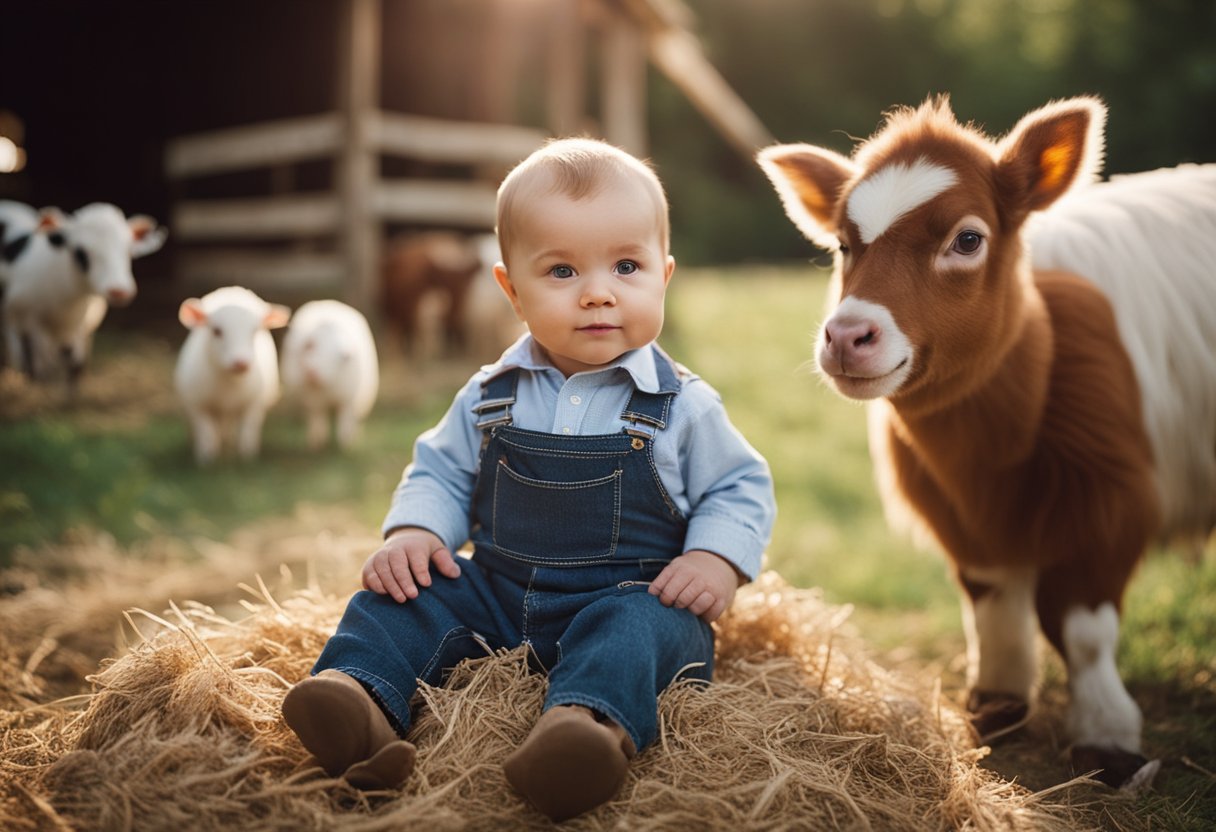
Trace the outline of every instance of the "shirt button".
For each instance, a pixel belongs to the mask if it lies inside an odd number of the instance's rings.
[[[580,396],[576,395],[571,395],[569,400],[572,405],[579,405],[582,400]]]
[[[563,427],[562,429],[562,433],[567,435],[571,433],[571,428],[567,427]]]

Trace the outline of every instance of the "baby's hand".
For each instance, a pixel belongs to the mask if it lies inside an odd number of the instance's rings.
[[[404,527],[391,533],[382,546],[368,558],[362,569],[362,587],[380,594],[390,594],[399,604],[418,596],[419,588],[432,585],[429,566],[432,561],[440,574],[453,579],[460,575],[460,568],[449,551],[435,534],[423,528]]]
[[[664,605],[686,608],[709,623],[717,619],[730,605],[741,580],[733,565],[719,555],[703,550],[690,550],[670,562],[650,585],[649,593],[657,596]]]

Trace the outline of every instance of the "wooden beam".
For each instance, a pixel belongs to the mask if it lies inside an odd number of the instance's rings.
[[[378,111],[369,122],[369,141],[375,149],[383,153],[422,161],[473,164],[492,164],[513,165],[542,144],[546,137],[543,131],[519,126],[457,121]]]
[[[264,197],[180,201],[173,206],[170,225],[176,238],[184,242],[305,238],[339,234],[344,227],[342,202],[330,193],[314,193]],[[495,219],[496,188],[491,183],[474,181],[401,179],[397,180],[379,180],[368,193],[369,225],[377,229],[380,221],[427,224],[450,224],[485,230],[493,229]]]
[[[649,39],[649,50],[652,61],[686,96],[702,114],[739,152],[750,160],[758,149],[774,143],[775,139],[738,95],[731,88],[706,58],[697,39],[687,31],[675,28],[652,33]]]
[[[374,202],[376,216],[383,220],[407,223],[454,225],[490,231],[495,225],[496,188],[490,183],[447,180],[438,181],[409,179],[396,181],[383,179],[376,188]]]
[[[307,117],[286,119],[253,125],[194,134],[173,139],[168,142],[165,153],[165,173],[172,180],[332,156],[342,144],[343,124],[337,113],[326,113]]]
[[[171,180],[315,159],[333,158],[344,145],[344,122],[339,112],[279,120],[236,128],[193,134],[172,139],[166,148],[165,170]],[[367,114],[367,139],[372,151],[424,161],[466,164],[513,164],[541,145],[548,138],[544,131],[529,127],[439,119],[375,110]]]
[[[208,250],[179,250],[175,259],[175,275],[189,291],[206,291],[220,286],[238,284],[269,295],[279,292],[317,292],[332,293],[341,288],[345,271],[344,259],[332,252],[282,252],[230,249]]]
[[[298,194],[278,197],[181,201],[174,204],[169,225],[175,238],[185,242],[211,240],[255,240],[271,238],[296,238],[335,234],[340,228],[339,202],[330,194]]]
[[[650,59],[661,72],[679,88],[690,101],[733,147],[750,160],[754,158],[755,150],[775,142],[774,138],[741,98],[731,88],[706,57],[697,38],[688,30],[694,16],[681,0],[598,0],[604,7],[626,16],[646,32]]]

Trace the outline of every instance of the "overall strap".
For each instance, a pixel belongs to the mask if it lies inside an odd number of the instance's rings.
[[[655,345],[651,345],[658,378],[658,390],[653,393],[635,389],[621,415],[622,419],[630,423],[625,429],[626,433],[649,438],[667,426],[671,404],[681,387],[678,368],[672,360]]]
[[[476,427],[485,434],[493,427],[512,424],[513,419],[511,409],[516,400],[518,381],[520,370],[517,366],[506,370],[482,383],[482,398],[472,409],[477,417]]]

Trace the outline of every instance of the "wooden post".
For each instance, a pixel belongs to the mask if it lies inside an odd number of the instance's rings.
[[[644,38],[633,23],[617,13],[605,15],[601,54],[602,112],[604,136],[610,142],[640,157],[645,157],[648,151],[646,105],[647,50]]]
[[[548,125],[552,135],[560,137],[573,135],[583,131],[586,106],[585,94],[586,84],[585,25],[582,19],[580,0],[550,0],[549,27],[547,34],[547,78],[546,101]]]
[[[341,204],[340,247],[346,263],[344,293],[346,300],[373,320],[377,317],[379,292],[381,229],[373,208],[372,199],[378,177],[378,158],[371,140],[371,131],[379,100],[381,0],[346,0],[341,11],[342,19],[340,27],[338,109],[344,119],[345,139],[338,156],[338,188]]]

